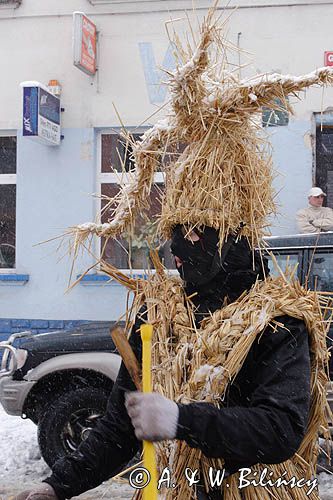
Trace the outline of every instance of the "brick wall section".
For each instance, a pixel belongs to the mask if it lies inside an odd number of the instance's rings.
[[[7,340],[9,336],[13,333],[21,332],[27,330],[32,331],[32,333],[44,333],[53,331],[58,330],[69,330],[74,328],[82,324],[88,323],[91,321],[83,320],[58,320],[24,319],[0,319],[0,341]],[[0,354],[1,357],[1,351]]]

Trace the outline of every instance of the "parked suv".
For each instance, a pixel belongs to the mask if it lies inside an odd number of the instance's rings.
[[[105,412],[107,400],[120,366],[120,358],[116,351],[110,335],[111,323],[98,322],[93,324],[87,324],[69,332],[59,331],[45,334],[33,335],[29,331],[12,335],[7,342],[2,342],[0,346],[4,351],[0,374],[0,401],[7,413],[29,418],[38,425],[38,439],[43,458],[51,466],[58,457],[76,449],[80,442],[85,439],[98,418]],[[297,266],[297,274],[300,282],[310,288],[333,293],[333,232],[316,235],[297,235],[281,237],[272,237],[265,240],[269,251],[273,253],[281,269]],[[329,389],[328,397],[333,410],[333,400],[332,393]],[[269,255],[271,273],[275,273],[272,259]],[[330,374],[333,380],[333,364],[331,359]]]
[[[99,322],[84,325],[71,331],[57,331],[34,335],[28,331],[11,335],[7,342],[0,343],[0,347],[3,351],[0,375],[0,401],[8,414],[21,416],[32,420],[38,427],[38,438],[41,454],[50,467],[57,458],[76,449],[80,442],[85,439],[98,418],[105,413],[108,397],[118,372],[121,360],[110,337],[111,322]]]

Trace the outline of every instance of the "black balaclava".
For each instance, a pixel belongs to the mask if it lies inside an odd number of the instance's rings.
[[[191,298],[197,308],[196,315],[198,322],[207,314],[221,308],[226,298],[230,302],[235,300],[246,290],[250,289],[257,279],[264,279],[265,274],[269,274],[266,258],[261,259],[258,251],[252,251],[246,238],[238,238],[230,234],[220,253],[218,248],[219,236],[218,231],[207,226],[200,232],[195,231],[200,239],[196,242],[185,238],[183,232],[183,226],[177,225],[173,230],[171,245],[171,252],[182,260],[182,265],[177,269],[185,283],[185,288],[188,295],[197,294]]]

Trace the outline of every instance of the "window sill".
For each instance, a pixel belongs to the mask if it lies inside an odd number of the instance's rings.
[[[29,280],[29,275],[25,274],[1,274],[0,272],[0,286],[3,285],[8,285],[21,286],[26,284]]]
[[[80,275],[77,276],[77,279],[80,279],[80,284],[85,286],[94,285],[92,286],[101,285],[111,285],[113,280],[113,279],[105,275],[97,274],[88,274],[84,276]]]
[[[115,279],[108,276],[104,274],[88,274],[82,277],[82,275],[77,275],[77,280],[81,278],[79,283],[84,286],[91,285],[120,285]],[[145,271],[140,269],[131,271],[127,269],[120,269],[121,272],[127,276],[129,276],[134,279],[147,279],[148,275]],[[175,270],[169,270],[169,274],[179,276],[178,272]],[[154,274],[156,271],[151,269],[150,274]]]
[[[99,285],[107,286],[112,285],[114,286],[119,284],[115,279],[103,274],[88,274],[82,277],[82,275],[78,275],[76,279],[80,279],[80,284],[84,286],[101,286]],[[141,271],[138,271],[138,273],[132,273],[130,277],[137,278],[144,278],[148,277]],[[129,275],[129,270],[128,272],[121,270],[124,274]]]

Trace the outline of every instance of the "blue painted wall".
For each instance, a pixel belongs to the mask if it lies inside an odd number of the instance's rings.
[[[17,273],[30,276],[25,285],[17,286],[7,283],[0,286],[0,318],[25,318],[43,320],[106,320],[115,319],[124,313],[126,301],[126,291],[119,284],[101,285],[78,285],[70,293],[65,293],[68,286],[72,260],[66,254],[69,250],[67,241],[58,252],[57,250],[60,240],[40,245],[39,243],[61,234],[70,226],[83,222],[95,220],[98,205],[92,195],[97,190],[96,177],[96,156],[95,133],[93,129],[64,129],[64,138],[60,147],[49,147],[41,145],[19,135],[18,140],[17,185]],[[74,278],[94,262],[87,254],[78,259],[74,273]]]
[[[30,277],[20,285],[3,281],[0,287],[0,333],[4,335],[22,328],[32,328],[37,331],[52,329],[52,321],[69,322],[97,320],[116,320],[125,312],[127,292],[124,288],[113,282],[86,281],[78,285],[70,292],[66,294],[71,267],[71,258],[67,257],[68,241],[57,251],[60,240],[40,245],[39,243],[61,234],[70,226],[95,219],[97,211],[97,201],[90,195],[97,191],[97,180],[96,135],[94,129],[64,129],[65,137],[60,147],[46,147],[18,135],[17,193],[17,273]],[[273,222],[272,231],[273,235],[295,233],[295,212],[306,204],[306,193],[311,185],[312,153],[305,139],[311,128],[311,121],[290,121],[288,126],[269,129],[273,148],[273,157],[276,169],[281,173],[275,180],[275,188],[279,193],[277,198],[280,214]],[[73,276],[83,272],[93,263],[93,258],[86,254],[78,259]],[[38,320],[36,329],[32,320]],[[15,321],[22,320],[22,324]]]
[[[272,152],[274,167],[277,172],[274,182],[274,187],[277,194],[278,216],[272,220],[272,235],[278,235],[298,233],[295,221],[295,215],[298,210],[308,205],[307,192],[312,186],[312,150],[310,145],[311,121],[302,121],[290,120],[288,126],[269,128],[268,130],[272,147]]]
[[[74,321],[52,320],[22,319],[0,318],[0,341],[7,340],[10,335],[16,333],[26,331],[30,331],[34,334],[40,333],[44,333],[59,330],[70,330],[83,324],[89,321],[82,321],[78,320]],[[0,358],[2,353],[0,350]]]

